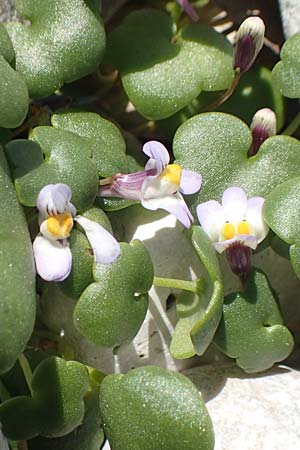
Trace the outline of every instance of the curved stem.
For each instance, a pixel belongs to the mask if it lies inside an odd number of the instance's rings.
[[[240,73],[238,72],[236,72],[231,85],[227,91],[222,95],[217,100],[205,107],[205,111],[213,111],[219,106],[222,104],[232,95],[238,84],[240,79]]]
[[[0,380],[0,401],[4,402],[4,401],[9,399],[10,397],[10,395],[5,385],[1,379]]]
[[[300,125],[300,112],[298,112],[298,114],[294,117],[292,121],[287,127],[281,134],[285,135],[292,136],[297,129]]]
[[[32,388],[32,373],[31,368],[27,359],[24,355],[25,354],[21,354],[18,359],[20,365],[24,374],[25,379],[29,389],[29,390],[32,396],[33,393]]]
[[[160,287],[164,287],[189,291],[195,293],[199,293],[199,291],[203,283],[204,279],[198,279],[194,281],[189,281],[177,279],[169,278],[154,277],[153,284],[155,286]]]

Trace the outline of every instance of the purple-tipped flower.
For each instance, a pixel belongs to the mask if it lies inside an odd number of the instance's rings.
[[[233,59],[233,69],[239,69],[240,74],[247,72],[250,68],[255,60],[263,45],[264,40],[265,26],[263,21],[258,17],[249,17],[243,22],[237,32],[234,50]]]
[[[242,278],[247,274],[251,267],[251,250],[255,250],[257,246],[267,235],[269,230],[263,219],[262,210],[264,202],[264,198],[260,197],[255,197],[248,199],[244,190],[238,187],[230,187],[224,191],[221,204],[214,200],[209,201],[198,205],[197,210],[198,219],[200,224],[211,240],[216,250],[220,253],[225,251],[230,265],[233,272]]]
[[[195,22],[199,20],[199,16],[197,12],[191,5],[189,2],[189,0],[177,0],[177,2],[182,8],[190,18],[191,20],[195,21]]]
[[[264,108],[257,111],[253,117],[252,122],[250,126],[252,133],[252,145],[249,151],[249,156],[254,156],[258,151],[261,145],[268,137],[276,135],[276,117],[275,112],[268,108]]]
[[[143,147],[143,151],[149,158],[144,171],[128,174],[117,174],[110,178],[100,181],[99,195],[103,197],[119,197],[132,200],[140,201],[143,207],[152,210],[163,209],[170,213],[175,215],[180,222],[188,229],[193,222],[193,217],[181,194],[192,194],[198,191],[201,186],[201,176],[195,172],[182,169],[180,165],[176,164],[169,164],[170,159],[167,149],[160,143],[156,141],[149,141]]]
[[[37,207],[39,211],[39,217],[40,232],[35,239],[33,243],[33,250],[37,272],[45,281],[62,281],[67,278],[70,273],[72,264],[72,255],[69,247],[68,238],[73,227],[74,220],[83,228],[94,252],[94,258],[96,262],[107,263],[112,263],[118,256],[120,252],[120,246],[113,236],[106,230],[98,224],[79,215],[76,215],[76,209],[70,201],[72,194],[70,187],[65,184],[51,184],[45,186],[40,192],[37,199]]]

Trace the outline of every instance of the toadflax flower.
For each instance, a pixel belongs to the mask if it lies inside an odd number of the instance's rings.
[[[150,158],[147,163],[144,170],[139,172],[128,174],[117,174],[109,178],[100,181],[99,195],[103,197],[120,197],[126,199],[140,201],[143,207],[152,210],[163,209],[170,213],[175,215],[180,222],[188,229],[193,222],[193,217],[181,194],[192,194],[198,191],[201,186],[201,176],[195,172],[183,169],[177,164],[169,164],[170,159],[167,149],[160,143],[156,141],[149,141],[143,147],[143,152]]]
[[[112,263],[118,256],[120,252],[120,246],[113,236],[101,226],[95,222],[76,214],[76,209],[70,201],[72,194],[71,188],[65,184],[48,184],[40,192],[37,199],[38,216],[40,228],[40,232],[35,239],[33,243],[33,251],[38,274],[46,281],[63,281],[70,274],[72,262],[72,255],[69,246],[68,239],[75,220],[83,228],[94,252],[94,258],[96,262],[107,263]]]
[[[260,197],[247,198],[245,191],[238,187],[230,187],[224,191],[221,204],[214,200],[197,205],[197,213],[200,224],[211,240],[216,250],[220,253],[225,252],[231,268],[234,273],[242,278],[248,273],[251,267],[251,253],[257,246],[267,235],[269,230],[263,219],[262,210],[264,202],[264,198]]]
[[[263,45],[264,41],[265,26],[263,20],[258,17],[250,17],[243,21],[237,32],[234,50],[233,59],[233,69],[239,69],[239,73],[242,74],[248,71],[254,62]]]
[[[276,117],[275,112],[268,108],[264,108],[259,110],[254,114],[250,127],[252,134],[252,144],[248,154],[250,156],[256,155],[262,143],[268,138],[272,136],[276,135]]]
[[[177,2],[182,8],[190,18],[190,19],[194,21],[198,21],[199,20],[199,16],[197,12],[191,5],[189,1],[190,0],[177,0]]]

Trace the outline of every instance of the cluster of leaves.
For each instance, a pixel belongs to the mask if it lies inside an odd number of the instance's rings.
[[[98,0],[17,0],[17,11],[31,24],[11,23],[0,26],[0,203],[0,265],[2,276],[0,291],[0,401],[0,420],[4,434],[11,441],[28,440],[29,449],[98,450],[104,441],[104,431],[113,450],[196,449],[211,450],[214,444],[213,429],[205,405],[194,386],[185,377],[151,366],[133,370],[126,375],[104,375],[78,361],[73,361],[72,335],[59,336],[61,328],[53,323],[68,305],[68,322],[74,333],[97,346],[113,349],[132,341],[145,319],[148,307],[148,294],[153,282],[154,268],[148,251],[141,241],[122,242],[120,257],[111,265],[95,263],[89,242],[78,225],[71,232],[70,243],[73,259],[71,275],[61,283],[36,282],[31,242],[38,230],[35,206],[38,193],[45,184],[66,183],[73,189],[72,202],[84,217],[94,220],[108,230],[118,229],[118,211],[132,204],[123,200],[101,200],[96,197],[100,178],[139,170],[144,166],[139,154],[143,140],[160,136],[167,142],[173,141],[174,158],[182,167],[201,173],[204,181],[201,191],[190,198],[189,204],[194,215],[197,204],[211,199],[220,200],[223,191],[230,186],[240,186],[251,196],[266,196],[265,219],[274,233],[289,246],[289,257],[296,274],[300,278],[299,202],[300,196],[300,142],[291,136],[279,135],[267,139],[253,158],[247,155],[253,139],[249,127],[252,115],[263,106],[276,111],[279,129],[285,121],[282,95],[300,98],[299,35],[289,39],[282,49],[282,59],[271,72],[267,67],[255,68],[244,76],[230,99],[212,112],[204,112],[233,82],[232,45],[225,36],[206,24],[190,23],[180,14],[178,5],[171,4],[171,15],[165,11],[163,2],[155,9],[123,7],[109,23],[105,33]],[[286,358],[293,349],[293,337],[284,325],[274,292],[263,272],[253,267],[243,290],[224,296],[225,286],[218,258],[208,237],[198,225],[186,234],[203,268],[203,277],[195,282],[196,292],[181,291],[176,304],[178,320],[170,346],[171,355],[180,359],[203,354],[212,342],[247,372],[259,372]],[[126,228],[131,221],[129,213],[121,225]],[[45,350],[45,338],[52,345]],[[58,313],[52,313],[58,304]]]

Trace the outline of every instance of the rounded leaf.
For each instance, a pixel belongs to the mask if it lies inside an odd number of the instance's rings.
[[[296,34],[288,39],[283,46],[281,50],[281,61],[276,64],[272,72],[274,84],[281,94],[287,97],[292,98],[300,98],[300,35]]]
[[[125,375],[109,375],[103,381],[100,387],[100,409],[104,430],[107,436],[112,450],[201,450],[214,450],[214,435],[211,421],[204,403],[195,386],[185,376],[154,366],[136,368]]]

